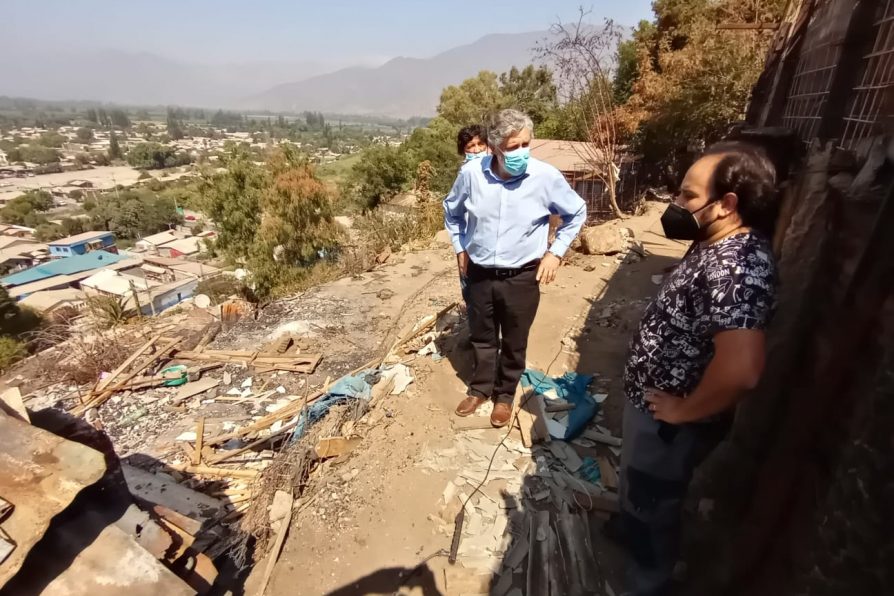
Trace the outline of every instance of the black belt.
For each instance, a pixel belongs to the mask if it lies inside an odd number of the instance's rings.
[[[480,266],[473,262],[469,261],[469,267],[476,272],[476,274],[486,278],[495,279],[504,279],[512,277],[528,271],[536,270],[540,263],[540,259],[535,259],[517,268],[493,268]]]

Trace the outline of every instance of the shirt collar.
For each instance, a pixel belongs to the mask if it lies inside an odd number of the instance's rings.
[[[527,170],[523,173],[517,176],[513,176],[507,179],[505,179],[500,176],[492,168],[493,161],[495,157],[494,155],[488,155],[482,159],[482,167],[484,172],[492,178],[501,183],[506,184],[518,181],[528,177],[529,175]]]

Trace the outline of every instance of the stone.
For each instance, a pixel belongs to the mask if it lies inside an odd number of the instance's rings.
[[[626,249],[627,241],[615,226],[593,226],[585,229],[580,233],[582,253],[593,255],[600,255],[613,254],[621,252]]]
[[[438,245],[445,246],[452,246],[451,238],[447,230],[441,230],[434,236],[434,243]]]

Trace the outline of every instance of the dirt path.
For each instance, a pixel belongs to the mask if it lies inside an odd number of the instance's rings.
[[[431,454],[451,450],[459,439],[451,425],[452,411],[466,388],[463,381],[471,366],[471,354],[466,346],[467,329],[463,327],[451,346],[444,347],[444,359],[419,358],[411,364],[417,379],[407,392],[383,402],[383,417],[346,461],[339,464],[326,463],[317,478],[316,499],[295,518],[267,594],[279,595],[310,594],[372,594],[381,593],[452,594],[482,592],[466,584],[480,578],[480,570],[469,568],[463,577],[445,586],[446,557],[436,556],[412,573],[418,564],[450,547],[450,535],[435,518],[443,507],[442,495],[447,485],[467,463],[460,453],[438,469],[423,469],[422,462],[431,461]],[[657,289],[651,278],[680,256],[685,247],[662,237],[658,220],[661,206],[651,204],[645,215],[626,220],[623,225],[632,229],[648,255],[644,260],[629,257],[621,264],[616,257],[573,256],[555,285],[543,289],[541,305],[531,333],[528,356],[529,366],[556,376],[571,371],[596,374],[599,387],[610,396],[603,405],[603,424],[618,436],[623,402],[621,378],[627,343],[646,303]],[[396,267],[379,270],[369,282],[370,292],[386,286],[397,293],[386,301],[387,315],[402,314],[401,320],[414,320],[459,297],[449,248],[409,258]],[[620,586],[621,554],[598,535],[598,524],[593,527],[593,547],[603,578],[613,586]],[[408,283],[401,278],[412,259],[428,258],[431,266]],[[349,296],[357,294],[351,282],[330,285],[324,294],[335,301],[340,288]],[[477,433],[484,443],[498,444],[503,431],[488,430]],[[257,572],[246,584],[247,594],[256,594]],[[455,568],[446,570],[450,579],[466,568],[462,559]],[[371,309],[362,316],[373,317]]]

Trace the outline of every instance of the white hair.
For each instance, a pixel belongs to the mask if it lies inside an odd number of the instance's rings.
[[[532,138],[534,133],[532,120],[527,114],[515,109],[503,109],[496,113],[492,118],[488,127],[487,134],[487,138],[489,145],[493,148],[499,148],[506,139],[527,129],[531,131]]]

